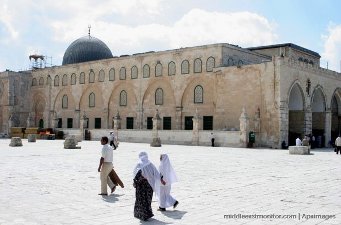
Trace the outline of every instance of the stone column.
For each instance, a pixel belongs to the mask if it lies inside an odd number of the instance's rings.
[[[158,110],[156,110],[156,112],[152,120],[153,120],[153,128],[152,135],[153,139],[151,144],[150,145],[150,146],[155,147],[161,147],[161,142],[160,138],[158,134],[158,129],[160,129],[160,127],[161,119],[159,115]]]
[[[281,144],[284,140],[287,146],[289,144],[288,140],[289,126],[289,113],[288,104],[286,101],[282,101],[280,105],[280,137],[279,135],[280,141],[278,148],[281,148]]]
[[[11,138],[12,136],[11,129],[13,125],[12,117],[14,116],[10,115],[8,122],[8,133]]]
[[[80,126],[80,110],[78,109],[76,109],[75,112],[76,115],[74,116],[76,117],[75,120],[76,124],[75,122],[75,128],[80,128],[81,124]]]
[[[257,138],[258,137],[259,139],[260,135],[260,110],[258,107],[258,109],[255,113],[253,120],[254,124],[253,130]],[[254,145],[255,146],[256,146],[255,142]]]
[[[240,146],[243,147],[247,147],[248,140],[249,122],[249,118],[245,110],[245,107],[243,107],[241,115],[239,119],[240,121]]]
[[[118,110],[117,112],[113,119],[114,125],[114,134],[117,140],[117,142],[119,141],[118,130],[121,129],[121,120]]]
[[[82,135],[82,139],[85,140],[85,129],[87,125],[88,119],[85,113],[85,111],[80,121],[80,131]]]
[[[176,109],[176,117],[175,119],[176,125],[175,129],[177,130],[181,130],[183,129],[182,126],[182,111],[183,107],[181,106],[177,106]]]
[[[199,145],[199,118],[197,109],[196,108],[196,112],[193,118],[192,117],[193,123],[192,140],[192,145],[197,145],[195,146]]]
[[[143,129],[143,108],[138,108],[137,111],[137,123],[138,123],[137,125],[138,129]]]
[[[52,122],[52,126],[53,128],[57,128],[58,126],[58,117],[56,113],[54,113],[54,115],[51,122]]]
[[[305,113],[304,120],[305,120],[304,127],[302,131],[303,132],[303,136],[308,134],[312,134],[312,112],[310,107],[307,107],[307,108],[304,113]]]
[[[326,110],[325,115],[325,129],[324,127],[325,133],[325,143],[324,143],[326,147],[328,146],[329,142],[331,139],[331,120],[332,114],[330,109],[328,110]]]

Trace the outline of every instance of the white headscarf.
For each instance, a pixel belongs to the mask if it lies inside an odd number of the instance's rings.
[[[147,179],[148,182],[157,196],[158,197],[159,197],[160,191],[160,175],[158,171],[154,165],[149,161],[148,156],[146,152],[140,152],[139,155],[139,161],[135,168],[133,172],[134,178],[140,169],[143,177]]]
[[[161,160],[160,164],[159,169],[160,172],[163,177],[163,179],[166,183],[166,185],[174,183],[178,181],[176,174],[170,162],[169,158],[167,154],[161,154]]]

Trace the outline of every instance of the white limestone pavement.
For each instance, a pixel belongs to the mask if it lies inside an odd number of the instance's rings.
[[[124,190],[118,187],[114,193],[107,197],[99,197],[100,185],[99,175],[97,171],[101,147],[99,142],[85,141],[79,143],[82,149],[63,149],[63,140],[38,140],[34,143],[29,143],[23,138],[23,148],[9,148],[10,139],[0,139],[0,225],[24,224],[26,225],[41,224],[220,224],[341,224],[341,155],[337,155],[331,150],[313,150],[311,155],[289,155],[288,150],[253,149],[164,145],[158,148],[152,148],[148,144],[122,143],[114,153],[114,166],[125,185]],[[171,209],[163,213],[157,211],[158,204],[154,200],[152,205],[155,215],[149,222],[143,222],[133,217],[134,197],[134,189],[132,185],[132,172],[137,160],[137,154],[143,150],[147,151],[152,162],[158,167],[160,153],[168,153],[180,181],[172,187],[172,193],[180,203],[175,210]],[[256,215],[269,217],[261,219],[251,218]],[[271,216],[292,217],[278,219],[270,218]],[[236,219],[223,217],[231,214]],[[322,219],[328,215],[332,217],[328,220]],[[242,219],[237,217],[244,217],[248,216],[252,217]]]

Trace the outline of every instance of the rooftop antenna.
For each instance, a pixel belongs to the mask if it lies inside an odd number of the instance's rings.
[[[88,33],[89,37],[91,37],[90,33],[91,27],[91,25],[88,25]]]

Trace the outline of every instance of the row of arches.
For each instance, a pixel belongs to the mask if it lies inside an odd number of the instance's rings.
[[[193,97],[193,101],[195,104],[199,104],[203,103],[204,96],[203,95],[204,91],[202,86],[201,85],[197,85],[194,89],[193,93],[194,93]],[[155,92],[155,105],[163,105],[164,99],[164,92],[162,88],[157,88]],[[126,90],[122,90],[119,95],[119,105],[122,106],[127,106],[128,98],[128,94]],[[96,100],[95,102],[96,97],[94,91],[89,94],[88,100],[89,98],[88,105],[90,107],[96,107]],[[69,96],[66,94],[64,94],[61,100],[62,109],[67,109],[69,106],[68,101],[69,103]]]
[[[145,119],[154,116],[156,109],[159,109],[161,115],[164,115],[168,122],[171,129],[182,129],[183,120],[185,116],[192,116],[196,108],[206,109],[205,116],[213,116],[214,111],[213,106],[213,96],[208,90],[204,96],[204,90],[212,89],[211,84],[207,83],[200,83],[200,79],[196,79],[183,90],[182,96],[176,95],[170,83],[166,82],[154,82],[145,90],[140,99],[137,89],[130,84],[123,84],[113,89],[112,92],[105,95],[99,86],[90,86],[82,92],[81,96],[77,97],[73,95],[71,91],[67,89],[63,89],[52,99],[52,109],[48,111],[47,106],[48,102],[46,98],[42,99],[42,94],[37,90],[34,99],[34,105],[32,111],[35,112],[37,123],[42,117],[45,121],[50,120],[45,126],[50,126],[54,117],[64,118],[63,128],[78,128],[79,125],[80,113],[85,112],[90,120],[93,121],[100,119],[102,128],[111,128],[111,119],[118,111],[122,118],[134,118],[134,128],[143,128],[146,123]],[[178,114],[177,106],[183,107],[183,112]],[[125,127],[128,121],[122,121],[122,127]],[[90,128],[94,128],[95,124],[90,122]],[[68,121],[73,121],[74,124],[70,126]],[[48,116],[50,112],[55,112],[56,114]],[[44,110],[40,107],[45,104]]]
[[[319,85],[315,87],[313,91],[310,94],[310,80],[308,80],[306,86],[305,93],[300,82],[295,81],[289,91],[288,112],[288,139],[289,145],[295,145],[295,139],[298,137],[303,138],[304,135],[311,135],[315,137],[317,147],[324,147],[331,141],[333,142],[340,133],[341,109],[340,99],[341,95],[341,89],[336,89],[328,101],[323,87]]]

